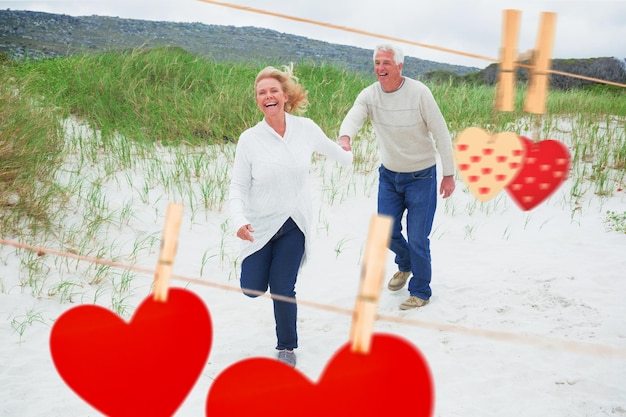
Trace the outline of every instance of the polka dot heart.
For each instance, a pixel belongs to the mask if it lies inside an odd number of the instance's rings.
[[[520,137],[526,149],[526,155],[523,166],[516,177],[508,184],[506,189],[508,193],[518,206],[524,210],[530,210],[538,205],[554,193],[567,178],[571,162],[570,152],[562,143],[555,140],[545,140],[534,142],[526,137]]]
[[[470,127],[461,132],[455,139],[455,155],[459,173],[473,195],[482,202],[487,201],[502,191],[514,178],[522,167],[526,148],[516,133],[508,132],[491,135],[482,129],[475,127]]]

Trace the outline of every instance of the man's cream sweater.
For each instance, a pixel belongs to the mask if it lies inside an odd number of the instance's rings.
[[[379,81],[365,88],[357,97],[353,106],[347,114],[340,128],[340,136],[346,135],[353,139],[369,117],[379,144],[381,162],[387,169],[397,172],[413,172],[428,168],[436,164],[436,153],[439,152],[444,176],[454,175],[455,169],[451,137],[443,116],[429,88],[419,81],[404,77],[404,82],[398,90],[391,92],[384,92]]]

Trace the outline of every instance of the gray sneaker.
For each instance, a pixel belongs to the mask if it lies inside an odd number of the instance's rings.
[[[293,350],[289,350],[285,349],[283,350],[279,350],[278,353],[277,359],[282,362],[292,367],[295,367],[296,363],[296,358],[295,354]]]
[[[392,291],[398,291],[404,287],[411,274],[410,270],[409,272],[397,271],[390,280],[388,284],[388,289]]]

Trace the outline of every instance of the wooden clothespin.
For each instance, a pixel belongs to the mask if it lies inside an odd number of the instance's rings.
[[[154,301],[167,302],[168,297],[169,285],[178,243],[178,237],[183,215],[183,206],[179,204],[170,203],[167,209],[163,234],[158,262],[153,284]]]
[[[524,107],[525,112],[537,114],[544,114],[549,82],[549,72],[551,68],[551,60],[555,27],[556,13],[548,12],[542,12],[539,32],[535,48],[516,58],[515,57],[519,26],[520,10],[505,10],[503,22],[503,39],[500,58],[498,78],[496,86],[496,98],[495,107],[496,111],[514,111],[514,95],[516,75],[516,69],[523,60],[530,58],[529,79]]]
[[[514,95],[516,79],[516,65],[515,60],[519,31],[521,12],[518,10],[508,9],[503,11],[502,44],[500,55],[500,61],[498,67],[498,77],[496,85],[496,98],[495,107],[496,111],[514,111]]]
[[[536,114],[545,114],[546,110],[546,101],[549,84],[549,72],[551,68],[552,54],[555,30],[556,13],[550,12],[542,12],[538,36],[531,64],[532,66],[529,72],[529,79],[525,104],[524,111]]]
[[[393,220],[390,216],[374,215],[370,222],[370,227],[364,254],[364,260],[362,266],[359,292],[355,306],[350,336],[352,351],[367,354],[370,350],[372,334],[382,285]]]

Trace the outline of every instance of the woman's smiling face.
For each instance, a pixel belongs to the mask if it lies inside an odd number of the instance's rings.
[[[285,110],[285,104],[288,99],[283,90],[281,83],[272,77],[259,80],[256,86],[255,96],[257,104],[263,113],[267,116],[283,113]]]

